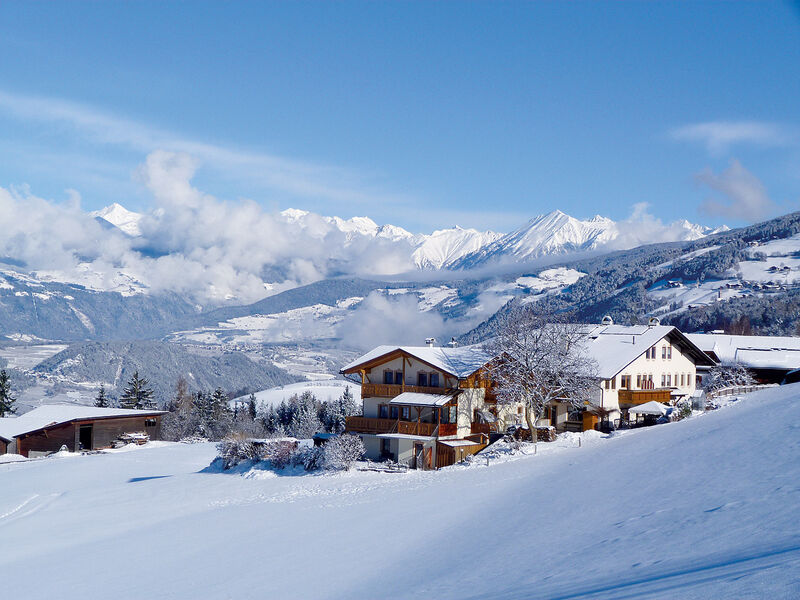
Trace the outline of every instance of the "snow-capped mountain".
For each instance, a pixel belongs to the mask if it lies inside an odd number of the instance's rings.
[[[93,217],[112,225],[128,235],[134,237],[141,235],[140,222],[143,216],[142,214],[130,211],[118,203],[114,203],[102,209],[88,214]]]
[[[380,225],[367,216],[344,218],[291,209],[272,214],[252,205],[223,204],[209,198],[198,204],[166,204],[143,215],[114,204],[93,213],[63,215],[74,233],[55,245],[69,252],[51,250],[62,231],[46,227],[48,220],[33,223],[39,230],[22,229],[36,245],[15,246],[16,235],[0,251],[6,263],[44,281],[81,285],[92,290],[125,294],[176,293],[200,306],[251,303],[269,295],[331,277],[399,277],[415,270],[464,270],[501,263],[521,265],[543,256],[561,256],[588,250],[607,252],[657,242],[693,240],[711,233],[708,229],[685,221],[666,224],[643,214],[618,223],[600,216],[581,221],[559,211],[539,216],[508,234],[455,227],[425,233],[414,233],[392,224]],[[106,243],[98,222],[110,237]]]
[[[413,234],[402,228],[392,225],[379,226],[371,218],[358,216],[347,219],[343,219],[337,216],[322,216],[304,210],[291,208],[280,212],[281,216],[289,223],[298,226],[306,231],[318,234],[314,237],[323,237],[329,232],[331,227],[345,234],[348,243],[360,236],[370,238],[379,238],[391,240],[409,240],[415,238]]]
[[[592,249],[609,242],[616,237],[616,225],[612,220],[598,216],[588,221],[581,221],[557,210],[548,214],[535,217],[523,226],[465,257],[452,266],[459,268],[468,268],[480,265],[492,260],[512,258],[521,262],[549,254],[562,254],[570,252]]]
[[[493,263],[522,263],[548,255],[559,255],[606,248],[610,250],[623,249],[659,241],[690,241],[729,229],[725,226],[713,229],[681,220],[668,225],[659,224],[657,233],[648,229],[646,224],[619,222],[598,215],[588,220],[579,220],[558,210],[535,217],[523,226],[445,266],[454,269],[469,269]]]
[[[449,229],[438,230],[429,235],[420,236],[421,240],[412,254],[412,259],[416,267],[420,269],[441,269],[451,265],[463,257],[477,251],[502,237],[500,233],[489,231],[482,232],[474,229],[465,229],[457,226]]]

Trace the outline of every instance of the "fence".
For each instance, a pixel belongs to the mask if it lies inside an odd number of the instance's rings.
[[[758,385],[734,386],[712,390],[706,393],[707,398],[712,399],[723,396],[729,396],[747,393],[777,386],[777,384],[756,384]]]

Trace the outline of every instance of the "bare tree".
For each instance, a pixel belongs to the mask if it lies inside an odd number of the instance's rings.
[[[529,304],[507,315],[499,326],[497,336],[485,344],[486,351],[495,357],[489,367],[490,376],[496,383],[498,402],[504,404],[522,403],[526,422],[531,432],[532,440],[536,440],[535,424],[550,403],[557,400],[568,403],[571,409],[578,409],[597,392],[596,363],[587,354],[584,343],[585,335],[584,326],[562,322],[551,314],[537,313],[535,305]]]

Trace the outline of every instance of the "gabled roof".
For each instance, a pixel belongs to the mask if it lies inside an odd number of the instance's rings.
[[[615,376],[652,346],[668,336],[683,352],[691,356],[698,365],[713,366],[714,362],[685,335],[673,326],[659,325],[602,325],[580,324],[584,347],[588,356],[596,362],[598,378],[608,379]],[[406,354],[440,370],[460,378],[466,378],[487,364],[493,357],[487,353],[483,344],[459,347],[397,346],[385,345],[379,346],[344,367],[340,373],[355,373],[361,368],[377,366],[398,354]]]
[[[379,346],[350,363],[341,369],[340,373],[354,373],[372,363],[376,366],[394,354],[404,354],[415,358],[435,368],[458,378],[467,378],[489,362],[492,358],[480,344],[466,346],[458,347],[401,346],[383,345]]]
[[[651,347],[667,336],[681,348],[683,353],[690,354],[697,364],[710,366],[714,364],[708,356],[681,332],[673,326],[651,325],[636,325],[632,326],[616,325],[583,325],[584,346],[588,356],[594,360],[597,366],[597,373],[600,378],[607,379],[614,377]]]
[[[44,405],[30,411],[18,417],[12,417],[0,418],[0,436],[8,440],[21,435],[39,430],[52,425],[59,425],[75,421],[94,420],[113,418],[139,416],[154,416],[164,414],[164,411],[108,408],[100,408],[89,406],[63,405]]]

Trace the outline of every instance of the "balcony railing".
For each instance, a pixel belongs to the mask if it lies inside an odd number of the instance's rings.
[[[669,403],[671,394],[671,389],[638,390],[620,389],[618,393],[618,403],[621,405],[637,405],[644,404],[651,401],[655,401],[661,403]]]
[[[388,419],[353,416],[347,418],[346,431],[351,432],[376,434],[389,433],[396,433],[408,435],[431,436],[446,436],[457,435],[457,424],[441,424],[416,421],[403,421],[395,419]]]
[[[361,397],[380,397],[393,398],[404,392],[410,392],[430,394],[438,394],[442,395],[452,393],[453,390],[443,387],[417,386],[407,385],[366,383],[361,386]]]

